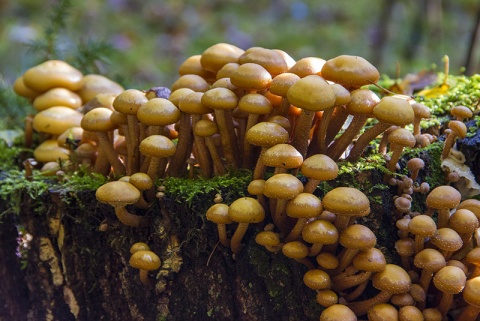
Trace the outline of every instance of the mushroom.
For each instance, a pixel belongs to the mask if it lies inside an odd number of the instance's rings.
[[[154,182],[158,177],[160,177],[164,175],[166,164],[167,166],[167,160],[170,156],[174,155],[176,148],[173,142],[168,138],[162,135],[151,135],[144,139],[140,144],[139,149],[142,154],[146,157],[145,162],[149,164],[148,167],[147,173]]]
[[[426,204],[428,208],[425,214],[431,216],[435,210],[438,212],[438,220],[437,225],[439,229],[443,228],[448,226],[448,221],[450,217],[450,210],[451,210],[458,206],[461,200],[461,195],[458,190],[453,187],[447,185],[443,185],[437,187],[430,191],[426,199]]]
[[[307,242],[312,244],[312,245],[309,251],[309,256],[318,256],[322,249],[323,245],[332,244],[336,244],[338,240],[339,236],[338,231],[333,224],[325,220],[321,219],[317,219],[305,225],[302,231],[302,239]]]
[[[389,171],[394,173],[396,170],[397,163],[401,156],[404,148],[407,147],[413,148],[416,141],[414,135],[408,130],[404,128],[396,128],[388,137],[388,141],[390,144],[390,149],[392,152],[390,159],[387,164],[387,168]]]
[[[296,169],[300,167],[303,162],[303,158],[299,152],[292,145],[280,143],[273,146],[267,149],[262,155],[262,161],[265,166],[272,167],[276,168],[274,174],[286,173],[287,169]]]
[[[265,217],[265,212],[262,206],[256,199],[249,197],[243,197],[234,201],[230,206],[228,211],[228,215],[231,220],[238,223],[238,225],[231,239],[231,248],[233,253],[235,254],[239,252],[241,248],[241,241],[246,232],[250,223],[258,223],[263,221]]]
[[[81,126],[85,131],[95,132],[99,143],[99,147],[104,151],[106,157],[113,168],[116,175],[126,175],[126,170],[124,164],[120,160],[118,154],[113,147],[113,144],[109,136],[109,132],[111,132],[117,127],[110,119],[113,110],[103,107],[99,107],[92,110],[85,114],[81,121]]]
[[[399,256],[400,256],[401,260],[401,264],[403,268],[407,271],[411,271],[410,263],[410,259],[415,253],[415,242],[412,238],[408,237],[404,238],[402,238],[396,241],[395,246],[396,251]]]
[[[309,75],[321,75],[321,70],[324,65],[326,61],[324,59],[317,57],[305,57],[296,61],[294,65],[289,68],[288,72],[295,74],[301,78],[303,78]]]
[[[408,226],[408,231],[415,235],[415,254],[423,250],[426,239],[427,239],[433,236],[437,230],[437,227],[434,220],[430,216],[421,214],[423,215],[418,215],[414,217],[409,221]]]
[[[451,131],[447,136],[446,141],[445,139],[444,146],[442,151],[441,158],[442,160],[447,158],[457,138],[462,138],[462,139],[466,137],[467,131],[466,125],[462,122],[457,120],[453,120],[449,122],[448,126]]]
[[[455,266],[446,266],[436,272],[433,278],[433,282],[437,289],[443,292],[442,296],[437,308],[444,317],[452,306],[453,300],[454,295],[460,293],[463,289],[465,285],[466,281],[466,276],[464,272],[459,268]]]
[[[357,318],[355,314],[348,306],[341,304],[335,304],[330,306],[323,310],[320,316],[320,321],[357,321]]]
[[[47,60],[27,70],[23,75],[23,82],[27,87],[39,92],[44,92],[52,88],[61,87],[74,91],[81,89],[83,82],[83,73],[63,60]]]
[[[476,320],[478,315],[480,314],[480,277],[476,277],[470,279],[466,281],[465,286],[462,293],[464,301],[468,304],[461,313],[457,316],[456,321],[467,321]]]
[[[369,299],[348,303],[348,307],[358,316],[364,315],[370,308],[379,303],[385,303],[390,299],[393,294],[406,293],[410,290],[411,282],[410,275],[402,268],[393,264],[387,264],[383,271],[375,274],[372,279],[373,287],[381,291],[376,295]]]
[[[148,174],[147,174],[139,172],[135,173],[129,177],[128,182],[136,187],[140,192],[142,194],[142,192],[151,190],[154,186],[154,184],[152,180]],[[143,196],[144,195],[141,195],[140,199],[139,200],[135,205],[140,208],[148,208],[151,204],[148,203]]]
[[[159,269],[162,263],[160,259],[153,251],[147,250],[139,250],[134,252],[130,258],[129,263],[130,267],[136,268],[140,270],[139,276],[142,283],[147,286],[152,286],[153,282],[148,276],[148,272]]]
[[[226,224],[230,224],[234,222],[229,218],[228,214],[229,206],[222,203],[218,203],[213,205],[207,210],[206,215],[207,220],[211,221],[217,225],[217,229],[220,242],[224,247],[230,247],[230,241],[227,236],[226,228]]]
[[[364,193],[357,189],[349,187],[337,187],[326,193],[322,200],[322,204],[326,210],[332,212],[337,215],[335,222],[335,225],[340,232],[346,228],[351,222],[353,217],[367,216],[370,212],[370,203],[367,197]]]
[[[286,257],[291,258],[304,265],[310,270],[311,270],[315,269],[311,261],[307,258],[308,254],[308,248],[305,244],[300,241],[296,240],[298,241],[291,241],[284,244],[283,244],[282,248],[282,252]]]
[[[459,209],[457,208],[455,212],[451,215],[448,223],[449,227],[456,231],[460,236],[462,240],[463,244],[464,249],[469,243],[475,230],[479,227],[479,223],[478,219],[475,214],[471,211],[467,209]]]
[[[248,50],[242,54],[239,58],[239,64],[251,63],[255,63],[263,67],[274,77],[279,74],[287,72],[289,68],[287,63],[283,55],[278,51],[271,49],[257,47],[252,50]]]
[[[369,321],[391,321],[398,320],[398,310],[392,305],[388,303],[379,303],[381,304],[377,304],[370,308],[367,312],[367,316]]]
[[[210,86],[204,78],[198,75],[192,74],[186,74],[182,75],[173,83],[171,87],[171,91],[173,92],[178,89],[183,88],[188,88],[196,92],[204,92],[209,89]]]
[[[255,236],[255,240],[257,244],[264,246],[267,250],[273,253],[277,253],[283,246],[283,245],[280,240],[279,234],[272,231],[265,230],[260,232]]]
[[[76,93],[70,90],[65,88],[57,87],[58,88],[53,88],[37,96],[33,101],[33,106],[37,111],[41,111],[51,107],[58,106],[68,107],[74,109],[76,109],[82,106],[82,100],[80,96]]]
[[[417,268],[421,269],[421,274],[420,279],[418,283],[423,288],[426,293],[428,293],[429,286],[433,275],[442,268],[446,266],[446,261],[444,257],[438,250],[430,248],[426,248],[415,255],[414,260],[414,264]]]
[[[399,309],[399,320],[403,321],[416,320],[423,320],[424,318],[422,312],[418,307],[411,305],[407,305],[400,308]]]
[[[195,136],[200,137],[205,139],[205,144],[208,150],[210,156],[213,162],[214,170],[216,174],[221,175],[226,174],[226,169],[219,154],[215,145],[213,141],[212,136],[218,133],[218,127],[214,121],[207,119],[200,119],[193,127],[193,131]]]
[[[467,262],[475,267],[474,268],[472,272],[471,270],[470,278],[474,278],[480,276],[480,247],[477,246],[468,252],[465,258],[466,262]]]
[[[323,209],[320,199],[316,196],[310,193],[300,193],[294,198],[288,201],[286,207],[286,215],[297,220],[294,226],[288,235],[286,236],[285,241],[287,242],[295,240],[300,236],[304,227],[308,220],[319,216]]]
[[[412,104],[412,106],[414,113],[414,117],[413,132],[414,136],[420,135],[421,134],[420,123],[422,119],[431,117],[430,116],[430,108],[425,105],[421,103],[416,102]]]
[[[325,289],[326,290],[321,290],[317,291],[316,298],[316,302],[322,306],[326,308],[338,303],[338,296],[334,291]]]
[[[454,106],[450,111],[450,114],[457,120],[462,122],[466,119],[470,118],[474,115],[473,114],[472,110],[468,107],[460,105],[456,105],[458,106]]]
[[[136,215],[129,212],[126,207],[127,205],[134,204],[139,200],[141,195],[138,189],[130,183],[122,181],[112,181],[114,182],[109,182],[99,187],[96,192],[96,197],[98,201],[108,204],[114,207],[115,213],[120,222],[128,226],[137,227],[149,226],[150,220],[146,217]]]
[[[434,235],[430,238],[430,243],[436,246],[445,258],[447,261],[451,257],[454,252],[462,248],[463,244],[462,240],[459,234],[454,230],[450,228],[444,227],[446,228],[439,228]]]
[[[215,74],[226,64],[232,62],[238,62],[238,58],[244,53],[244,50],[237,47],[231,44],[225,43],[217,43],[204,50],[200,58],[200,63],[203,69],[207,71],[211,72]]]
[[[304,176],[308,177],[308,180],[304,187],[304,193],[313,193],[319,184],[323,181],[331,180],[335,179],[338,175],[338,166],[335,161],[328,156],[323,154],[316,154],[309,157],[303,161],[300,171]]]
[[[291,143],[300,153],[304,157],[306,156],[312,124],[315,112],[325,110],[333,107],[336,99],[334,90],[331,87],[323,78],[317,75],[309,75],[297,81],[288,89],[287,96],[288,101],[293,105],[302,109],[301,114],[295,126],[293,137]]]
[[[331,280],[329,275],[325,271],[318,269],[311,269],[305,273],[303,277],[303,281],[306,286],[311,289],[316,291],[321,290],[329,289],[331,286]]]
[[[420,158],[416,157],[407,161],[407,169],[408,169],[410,173],[410,177],[414,183],[417,179],[419,171],[423,169],[425,165],[424,161]]]
[[[115,96],[123,92],[124,88],[116,82],[102,75],[96,74],[88,74],[83,77],[83,84],[81,88],[76,92],[81,97],[83,102],[85,103],[89,102],[93,99],[99,95],[107,94],[108,95]]]

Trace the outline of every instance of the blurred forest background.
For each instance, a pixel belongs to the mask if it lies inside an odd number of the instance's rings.
[[[3,88],[9,88],[15,79],[31,66],[47,59],[64,59],[85,73],[101,73],[129,88],[145,89],[154,86],[170,86],[177,77],[177,68],[184,59],[191,55],[200,54],[208,47],[217,42],[227,42],[245,49],[252,46],[282,49],[296,59],[312,56],[328,59],[341,54],[360,55],[370,61],[384,74],[394,77],[438,66],[438,70],[443,70],[442,57],[449,54],[451,74],[480,72],[480,34],[476,37],[477,45],[472,37],[479,20],[480,4],[478,0],[341,0],[329,1],[307,0],[228,0],[199,1],[195,0],[134,1],[130,0],[46,0],[0,0],[0,83]]]

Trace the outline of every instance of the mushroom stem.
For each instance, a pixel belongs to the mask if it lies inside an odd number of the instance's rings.
[[[119,158],[117,153],[113,147],[113,146],[108,138],[108,132],[95,132],[98,139],[100,148],[104,150],[105,155],[109,162],[112,166],[116,175],[125,175],[126,171],[125,167]]]
[[[291,144],[298,150],[301,155],[305,158],[308,147],[311,127],[315,112],[303,109],[302,111],[297,121],[296,120],[296,125],[294,131],[293,138]]]
[[[331,145],[330,144],[341,129],[343,125],[348,117],[349,114],[345,107],[346,106],[335,106],[334,109],[333,114],[331,117],[329,125],[327,129],[326,138],[325,136],[326,146],[327,146]]]
[[[239,162],[239,158],[240,154],[238,145],[236,142],[236,136],[234,132],[234,128],[233,121],[230,110],[214,109],[215,116],[215,120],[218,126],[219,131],[221,138],[222,143],[222,147],[224,154],[229,166],[233,168],[238,168]]]
[[[182,171],[186,169],[186,161],[190,156],[193,141],[192,124],[191,119],[191,115],[187,113],[181,113],[180,123],[178,134],[178,142],[176,147],[176,151],[172,158],[168,172],[169,175],[174,177],[181,176]]]
[[[334,109],[334,107],[332,107],[325,110],[324,110],[320,121],[319,126],[317,133],[317,137],[319,146],[319,153],[322,154],[326,154],[327,149],[326,138],[327,129],[332,117]]]
[[[219,237],[219,240],[223,246],[228,247],[232,246],[231,245],[231,241],[228,239],[226,229],[226,224],[217,223],[217,229]]]
[[[348,127],[340,137],[338,138],[330,145],[326,154],[330,156],[334,161],[337,161],[345,151],[350,143],[352,142],[355,137],[360,131],[363,127],[367,119],[367,115],[362,114],[358,114],[353,117],[352,121]]]
[[[135,115],[127,115],[128,132],[129,140],[130,145],[127,145],[127,172],[129,176],[134,173],[138,170],[139,164],[139,149],[138,151],[139,145],[139,127],[137,119]]]
[[[361,301],[357,301],[346,305],[358,316],[364,315],[371,307],[377,304],[384,303],[388,301],[391,297],[392,293],[386,291],[382,291],[375,296],[369,299]]]
[[[115,213],[120,222],[124,224],[125,225],[133,227],[144,227],[149,225],[150,223],[150,219],[146,217],[136,215],[129,212],[128,211],[125,206],[117,206],[119,207],[115,207]]]
[[[308,220],[308,218],[298,218],[297,221],[292,229],[285,239],[285,242],[288,242],[296,240],[299,238],[302,232],[302,231]]]
[[[140,269],[139,272],[139,276],[140,280],[144,285],[149,287],[153,286],[154,283],[153,280],[150,279],[148,274],[148,270]]]
[[[365,282],[366,281],[368,281],[372,274],[372,272],[366,271],[360,273],[348,276],[334,280],[333,284],[332,289],[336,291],[343,291],[345,290],[361,284]]]
[[[237,227],[231,239],[231,247],[232,251],[234,254],[238,253],[241,249],[241,241],[247,230],[249,225],[249,223],[243,223],[239,222]]]
[[[388,128],[390,127],[390,124],[381,122],[379,122],[364,132],[357,140],[350,152],[347,158],[348,161],[353,162],[357,161],[369,143]]]
[[[477,317],[480,313],[480,308],[472,305],[467,305],[461,313],[457,317],[455,321],[467,321],[476,320]]]

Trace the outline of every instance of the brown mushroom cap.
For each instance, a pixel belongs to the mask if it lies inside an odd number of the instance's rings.
[[[329,307],[328,307],[324,310],[322,312],[320,316],[320,321],[357,321],[357,318],[353,311],[345,305],[341,304],[335,304]]]
[[[105,184],[99,187],[96,192],[96,196],[97,200],[103,203],[106,203],[114,207],[120,207],[135,203],[139,200],[141,195],[139,190],[133,185],[127,182],[121,181],[113,181]]]
[[[36,161],[44,163],[54,161],[58,161],[59,159],[66,160],[69,158],[70,151],[67,149],[59,146],[56,139],[50,139],[46,140],[36,147],[33,154]]]
[[[270,147],[281,143],[285,143],[289,140],[289,135],[288,131],[281,126],[275,123],[269,122],[260,122],[253,126],[247,131],[246,135],[246,139],[250,144],[263,147]]]
[[[304,275],[303,280],[303,281],[308,288],[315,290],[321,290],[330,288],[331,284],[331,280],[329,275],[324,271],[319,269],[315,269],[307,271]]]
[[[345,105],[348,112],[352,114],[362,114],[371,115],[373,112],[373,108],[379,103],[380,99],[376,93],[368,89],[355,89],[350,94],[350,101]]]
[[[264,210],[262,206],[256,199],[249,197],[243,197],[236,200],[231,204],[229,208],[228,215],[231,220],[235,222],[244,223],[258,223],[264,220],[265,216]]]
[[[333,107],[336,99],[335,93],[330,85],[325,80],[325,79],[317,75],[309,75],[295,82],[287,91],[287,98],[291,104],[297,107],[311,111],[320,111]]]
[[[475,307],[480,308],[480,277],[477,277],[470,279],[467,281],[463,290],[463,297],[466,302],[471,305]]]
[[[217,43],[206,49],[201,55],[200,62],[203,68],[208,71],[215,73],[226,64],[232,62],[238,62],[238,58],[244,53],[244,50],[237,47],[233,45],[226,43]]]
[[[200,60],[201,62],[201,55],[193,55],[191,56],[186,58],[180,65],[178,69],[179,76],[180,75],[190,74],[194,74],[198,75],[207,80],[211,80],[215,79],[215,75],[211,72],[205,70],[202,66]]]
[[[472,110],[468,107],[460,105],[453,107],[450,112],[452,116],[456,117],[458,121],[459,120],[462,121],[467,118],[469,118],[473,116],[473,114]]]
[[[289,144],[282,144],[277,144],[267,149],[263,155],[262,153],[262,160],[265,166],[280,168],[297,168],[301,166],[303,162],[303,158],[296,148]]]
[[[178,89],[183,88],[187,88],[191,89],[196,92],[204,92],[208,90],[210,86],[204,78],[198,75],[194,74],[184,74],[186,75],[182,75],[172,84],[171,89],[172,93],[173,92]]]
[[[291,174],[282,173],[274,175],[266,180],[264,190],[264,195],[270,198],[283,199],[291,199],[293,198],[303,191],[303,184],[298,178]]]
[[[168,138],[162,135],[151,135],[142,140],[140,144],[139,149],[142,154],[146,156],[164,158],[172,156],[176,150],[175,144]]]
[[[326,61],[324,59],[316,57],[305,57],[298,60],[287,72],[295,74],[302,78],[303,78],[309,75],[321,75],[321,70],[324,65]]]
[[[172,102],[167,99],[163,98],[152,98],[140,106],[137,111],[137,117],[140,122],[148,126],[163,126],[176,123],[180,118],[180,111]]]
[[[380,272],[384,270],[387,263],[383,252],[376,248],[372,247],[364,251],[359,252],[352,261],[353,266],[358,270],[373,272]]]
[[[316,196],[310,193],[300,193],[294,198],[289,201],[286,206],[286,211],[287,215],[293,218],[311,218],[315,217],[319,215],[323,209],[320,199]]]
[[[370,202],[364,193],[357,189],[349,187],[337,187],[325,194],[322,200],[325,209],[334,213],[338,215],[357,216],[361,215],[363,213],[369,213],[370,206]]]
[[[129,115],[136,115],[138,110],[140,106],[147,102],[148,100],[144,93],[142,91],[135,89],[128,89],[117,95],[113,102],[113,106],[115,110],[124,114]]]
[[[225,204],[221,203],[218,203],[213,205],[207,210],[206,215],[207,220],[209,220],[215,223],[220,224],[231,224],[233,221],[229,218],[228,214],[229,206]]]
[[[433,283],[438,289],[444,293],[451,294],[455,294],[460,293],[463,289],[465,285],[466,280],[466,276],[464,272],[459,268],[455,266],[446,266],[436,272],[433,278]]]
[[[138,172],[131,175],[128,181],[130,183],[135,186],[135,187],[141,191],[145,191],[153,187],[153,182],[149,176],[145,173]]]
[[[346,248],[364,251],[374,247],[377,240],[375,235],[370,228],[360,224],[355,224],[348,227],[341,232],[339,239],[339,243]]]
[[[248,50],[238,58],[240,64],[250,63],[254,63],[262,66],[274,77],[279,74],[286,72],[289,68],[282,54],[272,49],[258,47],[253,50]]]
[[[442,185],[444,186],[439,186],[430,191],[426,199],[427,206],[436,209],[450,209],[454,208],[459,204],[461,200],[461,196],[460,192],[453,187],[446,185]]]
[[[447,252],[451,252],[459,250],[463,246],[463,242],[459,234],[454,230],[450,228],[439,228],[429,241],[440,249]]]
[[[293,73],[286,72],[278,75],[273,78],[270,86],[269,91],[273,94],[283,97],[286,97],[287,95],[288,90],[294,83],[300,79],[300,77]]]
[[[246,63],[241,65],[234,71],[230,77],[231,83],[235,86],[242,89],[249,90],[263,90],[269,88],[272,80],[272,76],[270,74],[265,68],[260,65],[253,63]]]
[[[272,231],[261,231],[256,235],[255,240],[257,244],[264,246],[277,247],[280,243],[280,238],[278,234]],[[308,253],[308,248],[307,251]]]
[[[130,254],[132,254],[140,250],[150,250],[150,248],[146,243],[142,242],[137,242],[133,244],[130,249]]]
[[[372,281],[374,287],[380,290],[389,292],[393,294],[402,293],[406,293],[409,291],[411,284],[411,279],[407,272],[401,267],[397,265],[393,264],[387,264],[385,268],[382,272],[376,273],[373,277]]]
[[[303,243],[299,241],[292,241],[285,243],[282,247],[282,252],[286,257],[294,259],[301,259],[305,258],[308,254],[308,247]]]
[[[84,115],[81,121],[81,126],[84,130],[92,132],[105,132],[110,131],[116,128],[116,126],[111,120],[112,110],[104,107],[101,107],[93,109]]]
[[[358,88],[375,83],[379,80],[380,75],[377,69],[372,64],[362,57],[347,55],[341,55],[334,58],[327,60],[322,68],[321,73],[325,79],[342,85],[347,88]]]
[[[375,305],[369,309],[367,313],[368,319],[368,320],[373,321],[383,321],[398,320],[398,311],[393,305],[386,303],[382,303]]]
[[[178,109],[185,113],[196,115],[200,115],[207,114],[213,112],[213,110],[203,105],[201,101],[204,93],[200,92],[193,92],[186,95],[179,101],[178,105]]]
[[[27,70],[24,74],[23,77],[24,84],[28,87],[39,92],[44,92],[52,88],[61,87],[74,91],[80,90],[83,85],[83,73],[64,61],[58,60],[48,60]]]
[[[315,154],[305,159],[302,164],[301,169],[302,174],[307,177],[312,178],[316,180],[324,181],[334,179],[338,176],[338,171],[339,171],[337,163],[328,156],[323,154]]]
[[[404,99],[399,98],[394,96],[384,96],[380,101],[373,109],[373,115],[381,122],[390,124],[398,126],[404,126],[413,122],[414,118],[414,114],[413,109],[409,103]]]
[[[334,225],[328,221],[319,219],[320,220],[315,220],[305,225],[302,231],[302,238],[307,242],[313,244],[334,244],[338,241],[339,237],[338,231]]]

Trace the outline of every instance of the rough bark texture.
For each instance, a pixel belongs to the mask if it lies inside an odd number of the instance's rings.
[[[20,215],[4,215],[0,224],[1,255],[0,266],[0,320],[28,321],[51,320],[234,320],[318,320],[322,308],[315,302],[315,292],[307,288],[302,281],[306,267],[282,255],[268,252],[254,242],[254,235],[261,227],[251,226],[244,240],[244,247],[234,259],[230,250],[217,243],[216,226],[197,213],[192,212],[186,205],[167,198],[144,213],[152,218],[152,226],[144,228],[132,228],[121,225],[116,218],[112,207],[96,202],[93,190],[64,195],[59,191],[50,190],[42,199],[33,200],[25,196]],[[388,190],[371,190],[371,197],[378,200],[372,204],[372,213],[361,221],[370,227],[378,236],[378,245],[390,260],[396,260],[388,253],[397,238],[394,226],[391,222],[392,192]],[[149,274],[156,282],[155,287],[148,288],[139,282],[139,271],[128,266],[130,245],[139,241],[147,243],[160,257],[163,263],[161,269]],[[19,232],[32,235],[27,248],[19,249]],[[363,173],[364,177],[357,176],[356,181],[367,180],[381,181],[381,173]],[[99,232],[99,225],[108,228]],[[230,226],[229,235],[233,233],[234,226]]]

